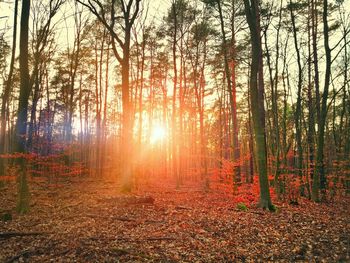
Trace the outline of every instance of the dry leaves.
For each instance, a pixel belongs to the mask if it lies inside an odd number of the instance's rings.
[[[117,191],[118,187],[115,183],[104,181],[86,181],[69,183],[59,189],[44,190],[43,185],[32,185],[32,207],[29,214],[22,216],[14,214],[12,221],[0,222],[0,233],[20,233],[16,235],[0,237],[0,262],[47,262],[51,260],[62,262],[185,262],[238,262],[275,261],[282,262],[299,261],[350,262],[350,238],[349,199],[333,204],[315,204],[305,201],[299,206],[289,206],[278,204],[280,208],[279,213],[272,213],[251,207],[245,212],[236,209],[236,204],[231,196],[215,191],[208,193],[202,192],[197,189],[189,189],[178,191],[174,189],[151,189],[125,196]],[[10,211],[15,205],[14,186],[10,185],[0,193],[1,211]],[[30,233],[43,233],[39,235],[30,235]]]

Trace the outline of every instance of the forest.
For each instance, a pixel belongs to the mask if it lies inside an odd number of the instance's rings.
[[[13,0],[0,0],[0,262],[267,262],[350,262],[350,0]]]

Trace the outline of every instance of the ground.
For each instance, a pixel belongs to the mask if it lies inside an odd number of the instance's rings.
[[[12,182],[0,191],[0,212],[12,214],[12,220],[0,220],[0,262],[89,262],[252,262],[263,261],[292,262],[296,261],[307,262],[350,262],[350,199],[343,198],[339,201],[325,204],[315,204],[305,200],[300,200],[298,205],[283,204],[276,201],[278,209],[274,214],[249,204],[247,210],[237,204],[237,198],[218,189],[212,189],[208,192],[201,191],[200,187],[193,185],[184,186],[178,190],[171,187],[150,186],[144,191],[139,190],[129,194],[120,194],[117,184],[110,180],[76,180],[57,185],[48,185],[44,183],[31,183],[31,209],[27,215],[17,215],[12,211],[15,204],[15,186]]]

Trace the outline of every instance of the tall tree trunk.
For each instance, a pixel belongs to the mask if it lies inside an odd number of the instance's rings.
[[[203,64],[201,65],[201,69],[199,85],[199,90],[197,98],[198,102],[198,107],[200,123],[200,141],[201,145],[200,148],[201,162],[202,174],[205,180],[205,189],[209,189],[209,177],[208,173],[207,152],[207,141],[204,129],[204,109],[205,87],[205,68],[207,52],[207,44],[208,43],[204,42],[204,47],[203,54],[204,52]],[[197,58],[199,55],[198,53]]]
[[[232,62],[232,72],[230,72],[227,46],[226,35],[224,27],[224,22],[222,9],[220,0],[217,0],[220,21],[220,25],[222,37],[222,41],[224,56],[224,66],[227,85],[229,96],[231,116],[232,126],[233,124],[232,138],[232,142],[234,162],[234,189],[241,182],[240,167],[240,152],[238,138],[237,110],[236,107],[236,96],[235,73],[235,61],[233,57]],[[233,51],[235,50],[234,45],[235,45],[234,36],[235,32],[232,32],[233,36],[232,47]]]
[[[296,173],[299,177],[301,181],[300,187],[300,191],[303,196],[304,194],[303,176],[302,178],[303,171],[303,157],[302,138],[301,115],[301,102],[302,80],[303,80],[302,71],[301,58],[298,44],[297,35],[297,30],[295,20],[295,16],[293,8],[293,4],[290,0],[290,13],[293,31],[294,46],[297,55],[298,75],[298,79],[297,98],[295,114],[294,116],[295,120],[296,137],[297,151],[297,165],[296,169],[297,169]]]
[[[132,104],[130,100],[130,86],[129,82],[130,60],[130,29],[126,30],[125,45],[123,53],[122,70],[122,102],[123,114],[122,118],[121,151],[121,159],[122,185],[123,191],[130,192],[132,188],[132,147],[133,141],[132,126],[133,128],[131,115],[132,111]]]
[[[82,13],[78,11],[77,5],[75,7],[75,15],[76,37],[74,40],[73,50],[71,54],[68,54],[68,59],[70,59],[69,74],[69,81],[68,106],[68,112],[67,121],[65,129],[65,133],[66,139],[67,143],[72,141],[73,123],[73,118],[75,107],[74,102],[75,88],[75,84],[77,72],[80,61],[80,54],[83,29],[82,20]]]
[[[250,96],[252,105],[256,105],[251,108],[252,114],[256,147],[260,192],[260,197],[259,206],[273,211],[274,207],[271,201],[269,189],[269,185],[267,173],[267,152],[266,143],[265,120],[265,115],[263,94],[264,94],[263,72],[262,53],[260,21],[259,2],[258,0],[244,0],[245,12],[250,31],[251,37],[252,54],[250,84]]]
[[[105,85],[103,109],[102,133],[102,143],[101,164],[103,171],[106,171],[106,153],[107,133],[107,121],[108,115],[107,117],[108,97],[108,93],[109,77],[109,73],[110,53],[110,44],[108,36],[107,39],[107,55],[106,59],[105,78]]]
[[[308,148],[308,170],[306,174],[306,185],[308,193],[308,198],[311,199],[310,180],[313,176],[314,164],[314,152],[315,144],[314,146],[315,124],[315,118],[313,98],[312,86],[312,74],[311,63],[312,59],[311,44],[311,39],[312,35],[311,31],[312,11],[311,6],[309,2],[308,9],[309,14],[308,29],[308,51],[309,55],[308,60],[308,87],[307,91],[308,99],[308,116],[309,114],[308,123],[308,130],[307,134]]]
[[[178,167],[178,147],[177,136],[176,117],[177,113],[176,106],[177,82],[177,58],[176,54],[177,48],[176,50],[177,40],[177,24],[176,1],[173,1],[172,6],[173,4],[174,26],[174,31],[172,47],[173,65],[174,76],[173,83],[173,89],[172,112],[172,169],[174,177],[176,180],[176,187],[178,188],[180,185],[180,181]]]
[[[20,86],[19,103],[17,117],[15,135],[16,133],[16,140],[17,140],[15,148],[17,152],[22,153],[26,153],[26,133],[27,127],[28,107],[28,103],[30,92],[30,83],[28,63],[28,40],[29,26],[30,4],[30,0],[23,0],[22,4],[21,20],[20,37]],[[20,157],[19,160],[20,171],[19,180],[19,190],[17,208],[18,213],[26,213],[29,208],[29,192],[27,180],[26,167],[26,162],[24,157]]]
[[[1,114],[1,120],[0,143],[0,154],[4,154],[5,153],[6,131],[6,123],[8,111],[8,105],[11,91],[14,66],[17,41],[17,26],[18,4],[18,0],[15,0],[14,17],[14,23],[13,27],[11,59],[9,69],[9,73],[6,82],[3,94],[2,93]],[[4,159],[0,157],[0,175],[3,175],[4,173],[5,168],[4,163]]]
[[[329,29],[327,16],[328,14],[328,0],[323,0],[323,28],[324,44],[326,60],[325,76],[323,93],[322,97],[322,101],[319,118],[318,128],[318,132],[316,158],[316,166],[312,188],[312,200],[317,202],[321,200],[320,199],[319,193],[321,189],[323,196],[321,197],[325,198],[326,182],[325,172],[324,165],[324,143],[325,127],[327,115],[327,101],[328,97],[330,80],[331,70],[331,50],[329,44]]]
[[[36,120],[37,106],[40,98],[41,90],[42,73],[39,69],[37,73],[34,77],[34,88],[32,102],[30,117],[30,120],[28,130],[28,136],[27,147],[30,152],[32,150],[34,134],[37,128],[36,125]],[[32,84],[30,86],[33,88]]]

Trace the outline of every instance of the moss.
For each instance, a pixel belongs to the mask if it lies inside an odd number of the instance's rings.
[[[5,222],[7,221],[11,221],[12,219],[12,214],[10,212],[6,212],[0,216],[0,220]]]
[[[275,213],[279,212],[279,208],[276,206],[272,204],[269,206],[269,211],[272,212],[277,212]]]
[[[236,206],[237,209],[241,211],[247,211],[248,210],[247,206],[243,203],[238,203]]]

